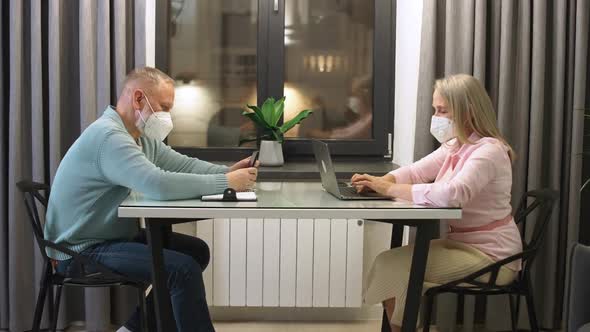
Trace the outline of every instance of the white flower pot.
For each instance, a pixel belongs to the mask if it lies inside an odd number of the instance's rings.
[[[270,141],[265,140],[261,141],[260,150],[259,160],[261,166],[282,166],[284,163],[282,147],[282,144],[276,141]]]

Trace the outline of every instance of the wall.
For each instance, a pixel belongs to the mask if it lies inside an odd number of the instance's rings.
[[[135,8],[137,15],[135,22],[135,36],[136,58],[135,60],[137,65],[155,66],[155,0],[135,0]],[[136,51],[141,47],[142,51]]]
[[[415,134],[419,64],[423,0],[397,0],[397,7],[396,55],[395,100],[394,145],[394,163],[401,165],[406,165],[413,162],[414,140],[405,138],[413,138]]]

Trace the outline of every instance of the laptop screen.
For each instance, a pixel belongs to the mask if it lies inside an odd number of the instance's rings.
[[[326,143],[320,141],[314,140],[312,142],[315,158],[318,166],[323,187],[329,192],[339,196],[340,192],[334,167],[331,158],[328,146]]]

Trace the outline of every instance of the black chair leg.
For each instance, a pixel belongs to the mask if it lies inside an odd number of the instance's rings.
[[[59,315],[59,310],[61,298],[61,294],[63,286],[61,285],[57,285],[56,287],[56,291],[54,309],[55,307],[54,313],[52,318],[51,329],[52,332],[56,332],[58,319]]]
[[[518,325],[518,323],[520,315],[519,316],[520,311],[521,295],[522,294],[517,294],[516,297],[516,310],[515,315],[517,324],[516,322],[517,327]]]
[[[47,316],[49,320],[49,324],[53,323],[55,313],[54,300],[55,295],[54,297],[53,285],[49,282],[47,288],[47,309]]]
[[[43,272],[40,284],[40,288],[36,303],[33,321],[32,332],[40,332],[40,326],[43,313],[45,305],[46,297],[49,286],[49,273],[51,272],[51,268],[49,264],[48,264]]]
[[[146,310],[145,295],[145,288],[141,286],[140,285],[137,289],[138,293],[139,314],[140,320],[140,331],[149,331],[147,324],[146,318],[147,316]]]
[[[517,332],[517,323],[518,319],[517,314],[517,308],[515,308],[515,301],[512,294],[507,294],[509,299],[511,323],[512,332]]]
[[[423,321],[423,332],[429,332],[430,324],[431,324],[432,314],[434,302],[434,295],[426,295],[426,299],[425,303]]]
[[[531,293],[530,287],[527,287],[525,297],[527,305],[529,321],[530,327],[532,332],[537,332],[539,331],[536,314],[534,306],[534,302],[533,297]]]

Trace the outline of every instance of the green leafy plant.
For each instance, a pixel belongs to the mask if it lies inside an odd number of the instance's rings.
[[[273,140],[283,144],[284,138],[284,134],[296,125],[313,113],[313,110],[303,110],[292,119],[279,126],[279,122],[284,113],[285,103],[285,97],[282,98],[276,101],[274,98],[268,98],[260,108],[256,106],[248,105],[247,106],[251,111],[245,111],[241,114],[252,120],[257,127],[262,131],[260,138],[262,140]],[[256,138],[242,140],[240,143],[257,140]]]

